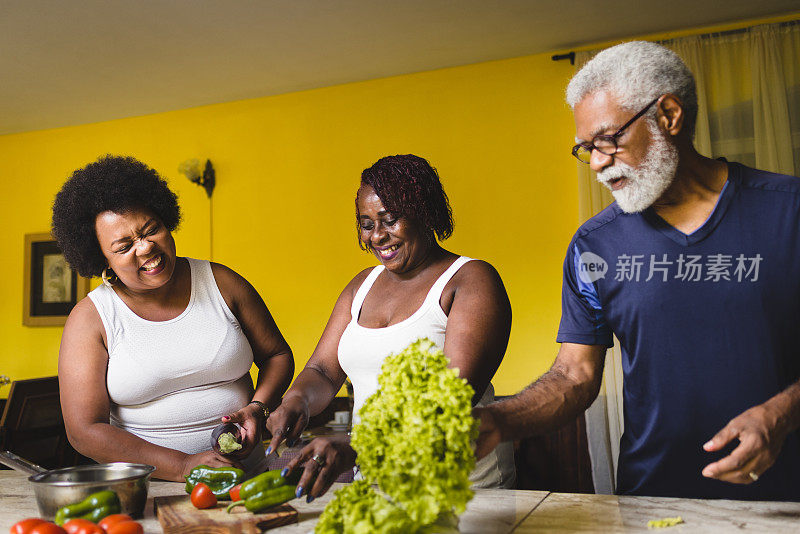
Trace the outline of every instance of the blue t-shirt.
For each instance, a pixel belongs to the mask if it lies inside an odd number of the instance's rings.
[[[613,346],[612,334],[618,337],[622,353],[624,413],[624,433],[621,440],[616,491],[621,494],[762,500],[800,500],[800,440],[797,431],[788,435],[777,462],[753,484],[739,485],[702,477],[702,467],[727,455],[732,447],[718,453],[706,453],[701,447],[738,414],[771,398],[800,377],[800,179],[761,171],[728,162],[728,178],[710,218],[689,236],[669,225],[651,209],[639,214],[625,214],[615,203],[579,227],[566,254],[562,295],[562,315],[557,342]]]

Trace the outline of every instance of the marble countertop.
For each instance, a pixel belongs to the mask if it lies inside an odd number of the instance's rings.
[[[665,530],[670,533],[743,531],[762,532],[784,532],[800,530],[800,503],[723,501],[553,493],[542,491],[505,490],[477,490],[474,498],[460,518],[459,532],[473,534],[494,534],[546,532],[654,532],[647,527],[647,520],[681,516],[686,523]],[[12,524],[24,518],[38,516],[35,497],[25,475],[14,471],[0,471],[0,532],[7,532]],[[276,533],[312,533],[316,520],[332,497],[337,484],[326,495],[309,504],[302,499],[291,502],[300,514],[299,523],[269,530]],[[142,524],[146,533],[160,533],[161,529],[153,509],[153,497],[184,494],[183,483],[152,481]]]
[[[738,532],[771,532],[776,534],[787,532],[800,532],[800,503],[786,502],[764,502],[690,499],[655,497],[637,497],[605,495],[550,493],[512,532],[528,534],[544,532],[553,533],[580,532],[585,533],[614,533],[663,532],[667,534]],[[664,529],[649,529],[646,524],[651,520],[679,516],[684,520],[683,524]]]

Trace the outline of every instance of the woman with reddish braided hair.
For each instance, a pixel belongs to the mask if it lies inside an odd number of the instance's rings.
[[[274,436],[268,452],[284,440],[293,445],[311,418],[325,409],[349,376],[355,390],[354,421],[358,423],[358,412],[365,400],[377,390],[382,361],[391,353],[397,354],[418,338],[428,337],[443,350],[452,365],[475,389],[473,404],[480,407],[495,399],[491,381],[505,353],[511,326],[511,307],[500,276],[490,264],[455,254],[439,244],[453,233],[453,214],[437,173],[425,159],[412,155],[386,156],[364,171],[356,197],[356,218],[361,248],[373,254],[381,264],[360,272],[342,291],[316,349],[277,409],[270,416],[266,424]],[[326,492],[338,475],[358,462],[347,437],[315,438],[286,468],[290,471],[302,463],[304,470],[298,486],[298,497],[305,492],[309,502]],[[506,442],[478,462],[470,478],[475,487],[512,487],[515,479],[512,445]]]
[[[429,228],[440,241],[446,240],[453,233],[453,219],[448,197],[444,191],[435,169],[423,158],[413,155],[386,156],[362,172],[361,184],[371,186],[380,199],[385,199],[384,204],[387,210],[400,216],[412,217],[423,226]],[[358,196],[356,200],[357,228],[360,236],[361,228],[358,213]],[[359,243],[362,249],[367,250],[366,246],[359,238]]]

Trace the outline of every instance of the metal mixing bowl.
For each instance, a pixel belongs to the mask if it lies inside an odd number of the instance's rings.
[[[28,478],[33,486],[41,517],[48,520],[53,520],[58,509],[64,506],[80,502],[92,493],[104,490],[114,491],[120,499],[122,512],[135,517],[142,517],[147,498],[150,477],[156,468],[151,465],[127,463],[109,463],[56,469],[34,474]]]

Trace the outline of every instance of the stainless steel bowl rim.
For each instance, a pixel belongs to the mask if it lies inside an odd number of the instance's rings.
[[[32,475],[27,480],[36,485],[55,486],[88,486],[102,484],[111,484],[129,480],[135,480],[150,476],[157,468],[151,465],[121,462],[114,463],[96,464],[55,469]],[[86,471],[112,471],[117,469],[135,469],[140,471],[131,475],[109,479],[82,481],[48,481],[42,479],[55,475],[72,473]]]

